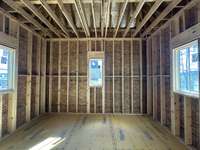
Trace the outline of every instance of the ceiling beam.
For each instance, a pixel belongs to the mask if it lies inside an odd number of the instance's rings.
[[[101,4],[100,16],[100,20],[101,24],[100,22],[101,26],[100,25],[101,28],[101,37],[103,37],[104,33],[104,22],[105,24],[104,19],[104,0],[102,0],[100,4]]]
[[[63,3],[66,4],[71,4],[75,3],[75,0],[63,0]],[[58,3],[57,0],[47,0],[45,1],[49,4],[57,4]],[[29,1],[33,4],[41,4],[40,0],[31,0]],[[122,3],[125,1],[123,0],[112,0],[113,3]],[[129,0],[130,3],[138,3],[142,0]],[[91,3],[91,0],[83,0],[80,2],[85,3]],[[102,0],[94,0],[94,3],[99,3],[100,5],[101,1]],[[157,0],[146,0],[146,2],[154,2]],[[170,1],[174,1],[172,0],[165,0],[163,1],[169,2]],[[20,3],[18,0],[17,3]]]
[[[61,10],[61,11],[65,17],[69,24],[73,30],[77,37],[79,37],[76,27],[73,22],[68,12],[64,6],[63,1],[64,0],[56,0],[58,1],[58,5]]]
[[[3,0],[4,2],[15,10],[24,17],[27,21],[31,23],[40,30],[46,34],[47,33],[47,29],[44,27],[36,20],[24,10],[24,9],[17,5],[16,4],[13,0]]]
[[[64,25],[59,19],[56,15],[52,10],[50,6],[49,7],[49,3],[48,5],[45,0],[40,0],[41,2],[41,4],[43,7],[48,13],[51,17],[57,24],[66,35],[66,37],[69,37],[69,35]]]
[[[173,9],[174,8],[183,0],[173,0],[162,12],[156,19],[157,20],[154,20],[150,26],[146,29],[142,35],[143,36],[144,36],[150,32],[151,32],[152,29],[155,28],[156,25],[158,25],[158,23],[166,17]]]
[[[23,4],[31,10],[44,24],[53,32],[59,37],[61,37],[60,34],[61,34],[59,30],[58,30],[44,17],[37,9],[29,0],[22,0],[20,1],[24,3]]]
[[[118,30],[120,26],[122,18],[123,18],[125,10],[126,10],[126,6],[127,6],[129,0],[125,0],[122,6],[120,11],[120,15],[118,20],[115,32],[113,37],[115,38],[117,35]]]
[[[106,14],[105,22],[106,26],[105,31],[105,37],[107,37],[107,32],[109,24],[110,18],[110,10],[111,0],[108,0],[107,9],[106,8],[106,12],[105,16]]]
[[[94,0],[92,0],[91,6],[92,10],[93,23],[95,32],[95,36],[97,39],[97,33],[96,26],[96,22],[94,10]]]
[[[124,31],[123,37],[125,37],[129,31],[130,27],[134,22],[135,25],[136,21],[135,21],[142,8],[147,0],[141,0],[138,4],[134,12],[133,13],[133,14],[129,22],[127,27],[126,28],[125,33]]]
[[[86,37],[90,37],[90,34],[89,29],[87,24],[86,19],[82,5],[81,1],[79,0],[75,0],[75,4],[74,2],[75,6],[75,7],[77,11],[79,18],[81,22],[82,26],[84,29],[86,36]]]
[[[134,37],[139,33],[142,28],[147,22],[155,12],[158,8],[163,2],[165,0],[157,0],[153,5],[147,14],[144,18],[140,24],[139,22],[139,24],[136,28],[135,33],[134,31],[133,37]]]

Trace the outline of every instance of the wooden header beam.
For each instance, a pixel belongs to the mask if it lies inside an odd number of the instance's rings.
[[[52,10],[49,5],[50,4],[47,4],[45,0],[40,0],[41,2],[41,4],[43,7],[53,19],[62,30],[66,35],[66,37],[69,37],[69,35],[66,29],[64,24],[63,24]]]
[[[128,5],[128,0],[125,0],[121,9],[120,12],[119,20],[118,20],[116,28],[114,35],[114,39],[117,35],[117,33],[121,23],[122,19],[124,15],[124,13],[126,9],[127,3]]]
[[[183,0],[175,0],[171,2],[163,11],[155,21],[153,21],[153,23],[146,29],[142,35],[143,36],[147,35],[145,34],[151,32],[152,29],[157,25],[158,25],[159,22],[165,18],[163,17],[166,17],[173,9],[174,8]]]
[[[50,30],[54,32],[58,37],[62,37],[59,35],[61,34],[59,30],[58,31],[55,27],[54,28],[52,24],[50,24],[50,23],[37,9],[29,0],[21,0],[21,2],[23,2],[25,6],[29,8],[43,23],[48,26]]]
[[[127,34],[130,28],[131,24],[135,23],[135,19],[136,19],[143,6],[147,0],[141,0],[137,6],[136,9],[133,14],[126,29],[123,35],[124,38]]]
[[[147,22],[155,12],[158,8],[163,2],[165,0],[157,0],[151,8],[148,13],[142,21],[138,26],[137,28],[136,26],[136,29],[133,35],[134,37],[139,33],[142,28]]]
[[[69,15],[69,14],[65,7],[64,8],[63,0],[57,0],[58,4],[58,5],[66,19],[73,30],[77,37],[79,37],[77,30],[70,16]]]

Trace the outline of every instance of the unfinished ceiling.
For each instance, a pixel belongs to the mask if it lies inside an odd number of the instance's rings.
[[[153,32],[160,26],[168,20],[173,16],[191,0],[2,0],[0,3],[0,8],[18,19],[22,23],[28,26],[40,34],[44,37],[59,38],[102,37],[130,37],[145,36]]]

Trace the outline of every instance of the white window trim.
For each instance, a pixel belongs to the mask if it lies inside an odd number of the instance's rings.
[[[178,67],[175,66],[177,66],[177,62],[176,58],[177,54],[176,54],[178,50],[183,49],[185,49],[191,46],[192,45],[197,44],[198,46],[198,50],[199,48],[198,41],[199,43],[198,39],[193,41],[178,47],[173,49],[172,65],[173,69],[173,92],[179,94],[184,95],[190,97],[199,98],[199,92],[183,91],[178,90],[177,87],[179,83],[178,80],[175,79],[179,76],[176,75],[178,71],[177,70]],[[199,62],[198,60],[198,65],[200,65]],[[198,59],[200,59],[199,57]],[[199,69],[199,66],[198,67]]]
[[[10,80],[8,84],[8,89],[6,89],[0,90],[0,94],[2,94],[13,93],[15,90],[15,75],[16,69],[15,67],[16,63],[15,65],[16,56],[15,49],[2,45],[0,45],[0,49],[6,49],[10,51],[9,53],[12,55],[10,55],[11,57],[8,65],[8,69],[10,73],[11,72],[8,77],[8,80]],[[14,65],[11,65],[12,64]]]

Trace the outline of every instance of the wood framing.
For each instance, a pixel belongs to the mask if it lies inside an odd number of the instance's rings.
[[[29,0],[21,0],[24,4],[26,6],[39,18],[40,18],[41,21],[47,26],[48,26],[49,29],[53,32],[55,32],[53,33],[59,37],[62,37],[59,35],[61,35],[60,31],[59,31],[45,18],[37,9]]]
[[[140,31],[142,28],[146,23],[149,19],[154,13],[157,9],[163,2],[163,0],[157,0],[151,8],[148,13],[144,18],[141,23],[137,26],[135,31],[134,32],[133,36],[135,37]]]
[[[171,121],[172,119],[171,125],[172,123],[171,128],[172,132],[175,136],[179,136],[180,134],[180,119],[179,104],[179,95],[177,94],[173,94],[173,96],[171,98],[171,118],[172,116]]]
[[[114,44],[115,46],[114,42],[116,42],[114,40],[112,41],[113,45],[113,54],[112,52],[113,58],[113,82],[112,80],[113,84],[113,113],[115,113],[115,72],[114,74],[115,70],[115,62],[114,64],[115,60],[115,56],[114,58],[115,54],[115,49]]]
[[[184,132],[185,138],[184,136],[185,144],[190,145],[192,144],[192,110],[191,110],[192,108],[191,103],[192,99],[189,97],[185,96],[184,99]]]
[[[116,26],[115,32],[113,37],[115,38],[117,35],[121,22],[124,15],[124,13],[126,9],[127,3],[128,5],[128,0],[125,0],[120,11],[120,15]]]
[[[29,21],[36,27],[44,32],[47,32],[47,29],[46,29],[36,20],[30,15],[20,7],[18,5],[17,6],[13,0],[2,0],[11,7],[25,18],[28,20],[26,21]]]
[[[108,1],[105,17],[106,15],[105,22],[106,26],[105,27],[105,37],[107,37],[108,28],[110,19],[110,11],[111,1],[109,0]]]
[[[57,3],[58,1],[58,5],[66,19],[73,30],[77,37],[79,37],[77,30],[75,26],[71,17],[70,17],[68,12],[64,6],[63,1],[64,0],[58,0]]]
[[[138,15],[146,1],[147,0],[140,0],[138,5],[137,5],[136,9],[133,14],[129,22],[127,27],[126,28],[125,32],[124,32],[123,36],[124,38],[127,34],[130,28],[131,24],[135,23],[137,21],[135,21]]]
[[[157,25],[158,25],[158,23],[162,20],[169,14],[171,10],[177,6],[182,0],[173,0],[162,12],[159,16],[160,17],[156,17],[158,18],[154,21],[153,22],[148,28],[144,31],[143,36],[148,33]]]
[[[58,109],[57,107],[58,111],[59,112],[60,112],[60,108],[61,94],[61,56],[62,58],[61,51],[61,41],[59,41],[59,50],[58,65]]]
[[[86,36],[86,37],[90,37],[90,34],[86,20],[85,14],[83,9],[82,4],[80,0],[75,0],[75,7],[76,9],[80,20],[83,28],[84,28]]]
[[[53,19],[62,30],[65,34],[66,36],[64,37],[69,37],[69,35],[66,28],[65,27],[65,26],[61,21],[52,10],[50,6],[49,6],[45,0],[40,0],[41,2],[41,4],[43,7]],[[58,4],[60,4],[59,1]]]
[[[95,36],[97,39],[97,33],[96,26],[96,22],[94,8],[94,0],[91,1],[92,17],[93,19],[93,24],[95,32]]]

